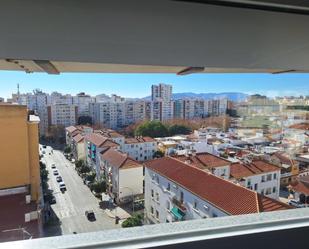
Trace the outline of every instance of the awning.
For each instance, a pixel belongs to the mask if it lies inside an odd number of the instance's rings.
[[[171,211],[171,212],[177,220],[183,220],[183,218],[185,215],[186,214],[182,212],[179,208],[175,207],[173,207]]]

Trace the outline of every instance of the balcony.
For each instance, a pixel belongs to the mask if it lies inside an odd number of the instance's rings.
[[[186,206],[185,208],[184,203],[179,200],[175,197],[173,197],[172,202],[176,207],[184,213],[186,212]]]

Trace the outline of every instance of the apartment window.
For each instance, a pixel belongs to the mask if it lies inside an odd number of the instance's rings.
[[[196,200],[195,200],[193,204],[193,208],[197,210],[197,208],[198,204]]]
[[[277,175],[278,174],[274,173],[274,179],[277,179]]]
[[[265,175],[263,175],[262,178],[262,182],[263,182],[267,181],[265,179]]]
[[[267,177],[267,181],[271,181],[272,179],[272,174],[268,174]]]
[[[262,195],[264,195],[264,189],[262,189],[261,192]]]
[[[151,213],[153,216],[154,212],[154,209],[151,205]]]
[[[156,219],[159,219],[159,212],[160,211],[156,210]]]
[[[251,185],[251,179],[248,179],[247,186],[248,187],[252,186]]]
[[[151,196],[153,199],[154,195],[154,191],[155,190],[151,189]]]
[[[214,218],[219,216],[214,212],[213,211],[212,215]]]
[[[156,179],[157,184],[159,184],[159,176],[157,176]]]
[[[170,201],[167,200],[166,203],[166,209],[169,210],[170,210]]]
[[[170,191],[170,183],[168,183],[167,186],[167,190]]]
[[[156,193],[156,201],[159,202],[159,193]]]
[[[256,184],[258,183],[254,184],[254,190],[256,191],[258,188],[258,184]]]
[[[143,167],[143,176],[145,176],[145,167]]]
[[[180,195],[180,202],[183,203],[184,199],[184,194],[181,190]]]
[[[271,193],[271,188],[267,188],[266,191],[266,195],[272,194]]]
[[[276,191],[276,187],[273,187],[273,193],[277,192]]]

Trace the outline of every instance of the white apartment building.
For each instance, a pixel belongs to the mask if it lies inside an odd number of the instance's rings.
[[[152,112],[151,119],[154,120],[158,120],[162,121],[171,119],[174,117],[173,112],[172,91],[172,85],[169,85],[160,83],[159,85],[152,85]]]
[[[133,200],[134,196],[143,194],[143,183],[144,179],[143,172],[143,165],[139,163],[127,155],[114,148],[111,148],[100,153],[100,176],[104,176],[107,180],[107,190],[110,195],[116,203],[125,203]]]
[[[48,98],[48,103],[49,105],[60,104],[73,105],[73,97],[69,94],[64,95],[60,93],[56,92],[53,92]]]
[[[280,168],[274,165],[264,161],[260,160],[251,160],[253,161],[232,163],[230,166],[230,170],[231,180],[232,181],[268,197],[275,199],[279,199],[280,183]]]
[[[123,148],[122,146],[122,151],[126,153],[135,160],[138,161],[144,161],[153,159],[154,154],[157,150],[157,141],[154,139],[149,137],[145,137],[137,136],[139,137],[130,138],[126,138],[125,141]]]
[[[48,124],[49,126],[54,125],[61,125],[65,127],[72,126],[76,124],[77,120],[77,116],[78,110],[77,106],[66,104],[54,104],[47,107],[48,119]]]
[[[101,178],[100,163],[100,153],[112,147],[115,148],[119,149],[119,145],[111,140],[111,139],[105,137],[99,134],[93,133],[91,133],[84,136],[84,146],[86,161],[89,166],[93,168],[96,172],[97,179]]]
[[[88,95],[83,92],[80,93],[73,97],[73,104],[77,106],[78,108],[78,116],[90,116],[89,104],[95,101],[96,100],[89,95]]]
[[[146,105],[145,101],[127,100],[125,102],[125,124],[127,125],[135,123],[146,119]]]
[[[253,191],[220,178],[173,158],[167,157],[162,158],[145,162],[145,215],[149,223],[165,223],[186,220],[211,218],[232,215],[236,215],[265,212],[270,211],[288,209],[289,206],[280,202],[259,194]]]
[[[187,164],[200,169],[204,171],[212,174],[218,177],[228,180],[230,179],[230,168],[231,162],[225,159],[215,155],[205,152],[203,153],[195,153],[183,155],[177,155],[172,158],[174,158]]]

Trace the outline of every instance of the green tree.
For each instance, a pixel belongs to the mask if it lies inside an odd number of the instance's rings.
[[[91,125],[93,124],[92,117],[90,116],[80,116],[78,119],[78,125]]]
[[[132,217],[127,218],[122,224],[123,229],[124,228],[128,227],[141,226],[143,225],[143,216],[140,214],[133,214]]]
[[[68,154],[72,153],[70,152],[72,151],[70,146],[66,146],[64,149],[64,153]]]
[[[101,193],[106,191],[106,182],[103,180],[98,180],[100,181],[96,181],[92,184],[90,186],[91,191],[94,191],[96,193]]]
[[[86,175],[86,180],[92,182],[95,180],[96,174],[95,172],[91,172]]]
[[[164,152],[157,150],[159,151],[154,152],[153,157],[155,158],[159,158],[164,157]]]
[[[184,125],[181,125],[176,124],[169,126],[168,130],[169,134],[169,136],[170,136],[182,134],[186,135],[191,133],[191,129],[188,127]]]
[[[144,123],[140,125],[139,125],[135,131],[135,135],[138,136],[142,136],[157,137],[163,137],[168,136],[168,131],[167,127],[162,124],[161,122],[157,121],[148,121]]]

